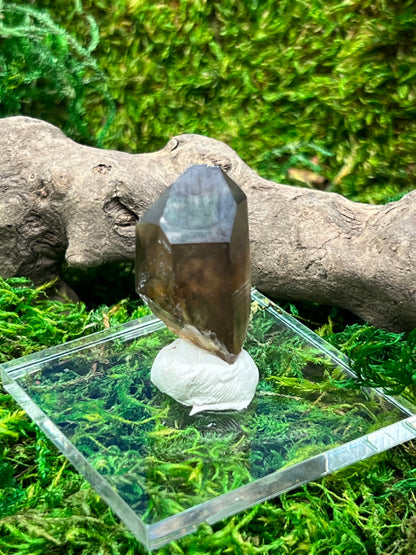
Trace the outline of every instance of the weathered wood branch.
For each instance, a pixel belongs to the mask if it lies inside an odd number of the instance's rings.
[[[214,139],[196,135],[181,135],[171,139],[163,149],[155,153],[133,154],[102,150],[76,144],[54,126],[32,118],[14,117],[0,120],[0,273],[4,276],[25,275],[39,283],[59,275],[61,264],[65,259],[69,266],[86,267],[98,266],[107,262],[133,260],[135,248],[135,222],[166,187],[192,164],[220,165],[248,196],[253,283],[262,291],[280,298],[308,300],[344,307],[375,325],[397,331],[416,328],[416,190],[403,197],[400,201],[380,206],[355,203],[337,194],[282,185],[265,180],[248,167],[230,147]]]

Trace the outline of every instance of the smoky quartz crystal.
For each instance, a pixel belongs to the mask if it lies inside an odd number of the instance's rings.
[[[218,355],[227,362],[232,363],[241,350],[246,334],[250,310],[250,272],[247,200],[242,190],[218,167],[198,165],[189,168],[161,195],[137,225],[136,242],[136,289],[157,316],[164,321],[174,333]]]

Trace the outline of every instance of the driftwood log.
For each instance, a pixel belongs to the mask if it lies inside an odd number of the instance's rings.
[[[192,164],[220,165],[245,192],[248,198],[253,284],[261,291],[281,299],[308,300],[344,307],[372,324],[395,331],[410,330],[416,325],[416,190],[403,197],[400,201],[378,206],[355,203],[337,194],[277,184],[263,179],[245,164],[233,150],[224,143],[200,135],[181,135],[171,139],[163,149],[155,153],[134,154],[98,149],[80,145],[67,138],[59,129],[45,122],[25,117],[0,119],[0,275],[7,277],[21,275],[30,277],[37,284],[58,276],[64,259],[69,266],[87,268],[110,262],[134,260],[135,247],[135,223],[165,188]]]

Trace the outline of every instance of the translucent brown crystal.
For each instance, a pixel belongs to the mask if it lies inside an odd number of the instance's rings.
[[[162,319],[173,332],[218,355],[231,364],[240,351],[245,338],[250,310],[250,273],[247,200],[241,189],[218,167],[198,166],[191,167],[161,195],[137,225],[136,244],[136,289],[157,316]]]

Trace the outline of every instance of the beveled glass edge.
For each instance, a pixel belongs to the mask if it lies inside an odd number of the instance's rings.
[[[351,378],[356,376],[350,367],[350,361],[348,357],[327,341],[319,336],[298,320],[257,290],[253,288],[251,292],[253,301],[256,301],[265,308],[278,319],[284,323],[289,328],[294,331],[318,349],[325,350],[332,360],[341,366]]]
[[[63,355],[74,353],[88,347],[95,346],[107,341],[121,338],[126,341],[130,339],[134,339],[166,327],[163,322],[151,314],[113,327],[78,338],[57,346],[47,348],[36,352],[1,364],[0,368],[15,379],[33,372],[37,370],[37,366],[41,363],[49,362]]]
[[[351,360],[341,351],[311,330],[301,322],[289,314],[283,309],[254,288],[251,290],[252,300],[258,302],[279,320],[281,321],[311,344],[317,348],[325,351],[326,355],[342,368],[348,377],[353,378],[357,378],[356,374],[353,370]],[[389,395],[380,388],[366,388],[375,392],[394,406],[409,416],[416,414],[416,405],[410,401],[400,396]]]
[[[32,400],[20,386],[2,369],[2,378],[9,378],[2,383],[4,387],[74,466],[80,472],[147,549],[155,549],[195,531],[202,522],[212,524],[237,513],[309,482],[315,480],[405,442],[416,438],[416,415],[375,431],[289,467],[281,469],[238,488],[153,524],[146,525],[140,518],[95,469],[47,416]]]
[[[126,525],[140,542],[148,549],[150,549],[148,532],[149,528],[133,510],[118,494],[111,486],[105,478],[98,473],[81,453],[48,417],[19,385],[7,374],[5,370],[1,369],[2,378],[8,377],[3,382],[3,387],[18,403],[24,410],[28,416],[32,419],[65,457],[69,460],[78,472],[88,481],[91,486]]]
[[[291,466],[281,469],[229,492],[153,524],[149,524],[149,545],[151,549],[159,548],[169,542],[177,539],[195,531],[201,523],[205,522],[211,525],[244,510],[339,470],[408,441],[416,438],[416,415],[380,429]]]

